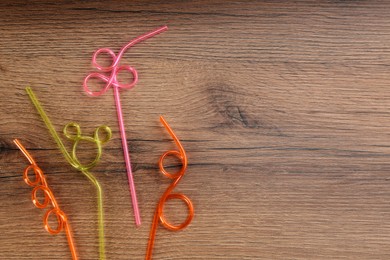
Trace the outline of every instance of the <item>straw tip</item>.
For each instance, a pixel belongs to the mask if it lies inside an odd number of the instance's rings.
[[[25,90],[30,96],[33,95],[34,95],[33,92],[32,88],[29,86],[28,85],[25,89]]]
[[[13,139],[13,141],[19,148],[20,146],[20,141],[17,139]]]
[[[167,123],[165,119],[161,114],[159,118],[159,119],[161,123],[165,125],[166,123],[167,125]]]

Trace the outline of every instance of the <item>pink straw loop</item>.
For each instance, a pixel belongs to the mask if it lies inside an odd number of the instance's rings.
[[[112,79],[111,77],[111,79],[104,75],[99,73],[91,73],[84,79],[83,86],[84,90],[88,95],[96,97],[106,93],[110,87]],[[107,82],[107,83],[103,89],[99,91],[92,91],[88,86],[88,81],[93,78],[97,78]]]
[[[136,44],[167,30],[168,28],[167,26],[163,26],[153,31],[140,36],[131,41],[121,49],[117,56],[115,54],[111,49],[107,48],[101,48],[94,52],[92,59],[92,65],[98,70],[106,73],[110,73],[109,77],[106,75],[98,73],[91,73],[85,78],[83,83],[84,89],[88,95],[95,96],[99,96],[103,94],[112,86],[121,88],[128,89],[132,88],[137,83],[138,79],[138,74],[135,68],[127,65],[125,66],[119,66],[119,63],[126,50],[127,50]],[[100,91],[95,92],[91,90],[88,86],[88,79],[95,78],[103,80],[106,84],[104,88]],[[132,75],[133,78],[131,82],[127,84],[122,84],[118,82],[117,77],[119,72],[124,70],[129,71]],[[109,55],[111,59],[111,64],[108,66],[103,66],[99,64],[97,60],[98,56],[103,53],[105,53]]]
[[[115,54],[111,49],[107,48],[101,48],[94,52],[92,59],[92,65],[98,69],[99,70],[104,72],[108,72],[112,71],[114,67],[116,67],[119,61],[116,56]],[[98,64],[97,59],[97,57],[102,53],[106,53],[110,56],[112,61],[110,66],[102,66]]]
[[[114,82],[117,82],[112,84],[115,86],[124,89],[129,89],[135,86],[138,81],[138,73],[136,69],[128,65],[123,65],[116,69],[115,77]],[[121,71],[126,71],[131,73],[132,75],[132,81],[129,83],[128,84],[124,84],[118,83],[117,77]]]

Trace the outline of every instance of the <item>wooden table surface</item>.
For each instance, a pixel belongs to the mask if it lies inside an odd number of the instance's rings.
[[[174,232],[158,227],[153,259],[390,259],[390,1],[200,1],[52,1],[1,1],[0,6],[0,70],[1,86],[0,105],[0,259],[71,259],[64,232],[53,237],[44,230],[42,219],[45,211],[35,208],[31,200],[31,188],[23,182],[22,171],[29,164],[11,141],[18,137],[37,160],[62,208],[69,216],[80,259],[98,259],[98,244],[95,189],[85,177],[66,162],[25,92],[25,86],[32,86],[59,134],[65,124],[72,121],[80,123],[83,133],[90,135],[98,125],[106,124],[112,127],[114,138],[104,146],[102,160],[92,171],[104,189],[107,259],[144,259],[154,209],[160,197],[171,182],[159,172],[157,161],[163,152],[177,148],[158,120],[163,114],[184,145],[189,157],[188,171],[175,190],[190,197],[195,207],[195,218],[184,231]],[[88,97],[81,87],[84,77],[94,69],[91,64],[92,52],[105,46],[117,51],[133,38],[165,24],[169,26],[168,31],[134,47],[123,56],[122,64],[130,64],[138,70],[140,80],[134,89],[121,91],[122,106],[143,225],[135,229],[112,90],[97,98]],[[181,201],[170,201],[165,208],[168,218],[176,224],[186,218],[186,207]],[[93,156],[94,151],[88,146],[77,154],[84,161]],[[180,165],[172,159],[168,165]],[[63,138],[69,149],[71,144]]]

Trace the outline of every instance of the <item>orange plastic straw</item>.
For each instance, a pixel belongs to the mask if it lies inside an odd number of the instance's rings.
[[[191,201],[188,197],[183,194],[177,193],[171,193],[176,186],[184,175],[188,164],[187,157],[184,149],[179,140],[163,117],[164,116],[160,116],[160,120],[171,136],[174,140],[176,144],[180,151],[173,150],[167,151],[160,157],[159,162],[159,167],[162,174],[171,179],[174,180],[164,193],[160,199],[155,212],[150,233],[145,259],[151,259],[158,224],[161,222],[161,225],[168,229],[173,231],[177,231],[183,229],[189,225],[193,218],[194,214],[194,210],[193,205]],[[163,211],[164,205],[166,201],[172,199],[179,199],[186,203],[188,210],[188,215],[185,221],[178,225],[174,225],[168,222],[164,216]],[[165,169],[163,164],[164,160],[168,156],[173,156],[179,159],[182,163],[182,167],[179,172],[175,173],[170,173]]]
[[[14,139],[14,142],[31,164],[24,170],[23,178],[26,184],[34,188],[32,192],[32,200],[34,205],[38,208],[42,209],[47,207],[50,201],[53,208],[47,211],[46,212],[43,219],[45,229],[51,234],[57,234],[64,229],[66,233],[67,239],[72,256],[74,260],[78,259],[69,223],[67,217],[64,212],[60,209],[58,204],[51,190],[48,185],[43,172],[38,166],[35,161],[18,139]],[[52,229],[49,224],[49,218],[51,214],[55,214],[57,221],[57,229]],[[38,199],[37,195],[38,191],[42,191],[44,194],[44,200],[42,204]],[[32,169],[35,175],[35,179],[33,182],[29,177],[29,173]]]

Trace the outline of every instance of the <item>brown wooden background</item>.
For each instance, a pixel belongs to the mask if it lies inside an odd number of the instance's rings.
[[[44,230],[42,222],[43,211],[34,207],[30,198],[31,188],[22,181],[22,172],[28,163],[12,143],[12,138],[19,138],[31,152],[43,170],[63,210],[68,213],[81,259],[98,259],[95,191],[86,178],[67,164],[23,90],[27,85],[32,86],[58,131],[69,121],[79,122],[85,134],[91,134],[98,125],[109,124],[115,136],[104,148],[102,162],[92,171],[103,186],[105,194],[107,257],[111,259],[140,259],[144,257],[153,214],[157,201],[170,182],[159,173],[157,162],[160,154],[176,147],[158,120],[160,114],[164,115],[187,149],[190,164],[186,175],[176,190],[190,196],[195,206],[195,218],[186,230],[177,233],[158,228],[154,259],[390,259],[390,1],[126,1],[77,1],[29,2],[1,1],[0,6],[0,248],[0,259],[71,259],[64,233],[53,237]],[[109,47],[116,51],[131,39],[164,24],[170,26],[168,31],[139,45],[125,54],[121,64],[130,64],[139,70],[140,81],[133,90],[120,92],[143,222],[138,230],[134,225],[112,91],[99,98],[87,97],[82,89],[82,79],[92,70],[91,55],[99,47]],[[168,217],[177,223],[185,218],[186,208],[178,201],[167,204]],[[78,154],[86,160],[92,151],[87,149]]]

